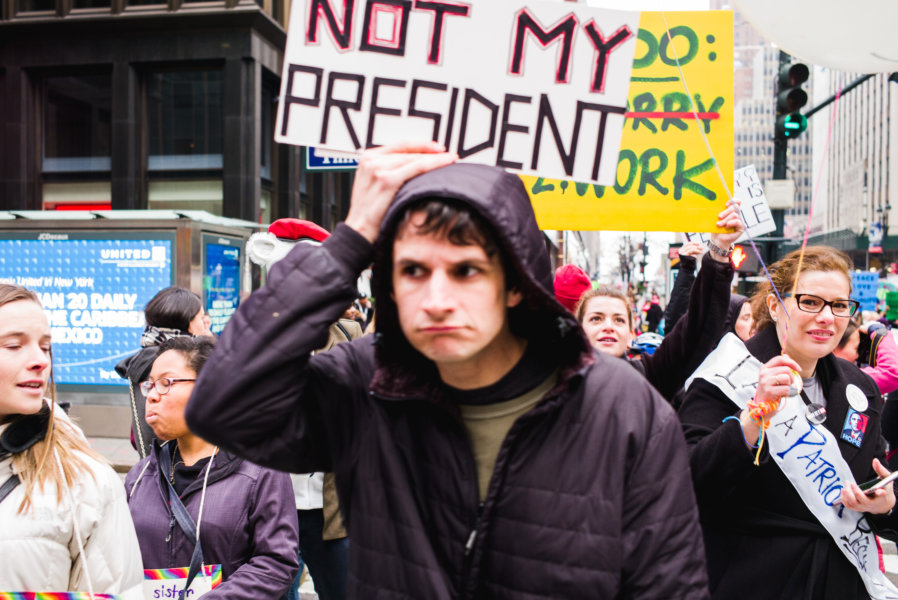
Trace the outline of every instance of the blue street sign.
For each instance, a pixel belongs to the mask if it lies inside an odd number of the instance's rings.
[[[312,171],[349,170],[355,169],[358,165],[358,161],[354,156],[347,153],[326,150],[310,146],[305,148],[306,164],[306,169]]]

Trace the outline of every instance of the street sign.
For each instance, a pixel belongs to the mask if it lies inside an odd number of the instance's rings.
[[[882,248],[881,246],[883,238],[883,226],[881,222],[873,222],[868,229],[868,240],[869,238],[868,252],[875,254],[882,253]]]
[[[358,165],[357,155],[353,153],[333,151],[309,146],[305,148],[306,161],[305,162],[306,170],[316,171],[354,170]]]
[[[795,187],[794,181],[790,179],[783,180],[767,180],[764,191],[770,209],[790,209],[794,207]]]

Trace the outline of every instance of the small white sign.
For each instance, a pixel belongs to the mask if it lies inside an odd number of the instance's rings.
[[[784,180],[768,180],[765,187],[765,194],[768,200],[768,204],[771,209],[790,209],[794,207],[795,189],[794,181],[790,179]]]
[[[734,198],[741,200],[741,211],[743,220],[752,239],[774,231],[776,227],[771,211],[766,199],[764,188],[753,165],[735,170],[734,183]],[[698,241],[704,243],[709,239],[710,233],[687,233],[686,236],[689,241]],[[748,235],[744,233],[736,242],[742,242],[748,239]]]
[[[530,2],[486,0],[452,1],[346,0],[293,0],[275,136],[282,143],[349,151],[405,140],[433,140],[458,153],[461,160],[500,166],[514,171],[609,185],[614,183],[639,22],[639,12],[601,9],[579,4],[535,0]]]

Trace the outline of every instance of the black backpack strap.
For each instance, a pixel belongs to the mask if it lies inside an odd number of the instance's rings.
[[[158,455],[160,459],[160,474],[167,485],[169,496],[169,501],[173,516],[189,541],[195,542],[194,549],[184,589],[180,593],[179,599],[183,598],[201,567],[204,561],[200,540],[197,534],[197,527],[166,474],[171,472],[171,458],[168,447],[160,448]]]
[[[0,503],[19,485],[20,481],[18,475],[14,474],[3,483],[0,487]]]
[[[339,321],[334,322],[336,325],[347,339],[347,341],[353,341],[353,339],[348,331]]]

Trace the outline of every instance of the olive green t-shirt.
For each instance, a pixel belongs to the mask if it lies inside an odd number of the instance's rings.
[[[460,404],[461,417],[469,435],[477,468],[479,487],[479,497],[481,502],[485,500],[499,450],[508,432],[516,420],[535,406],[544,395],[556,385],[558,377],[556,370],[539,385],[519,396],[510,400],[489,404]]]

